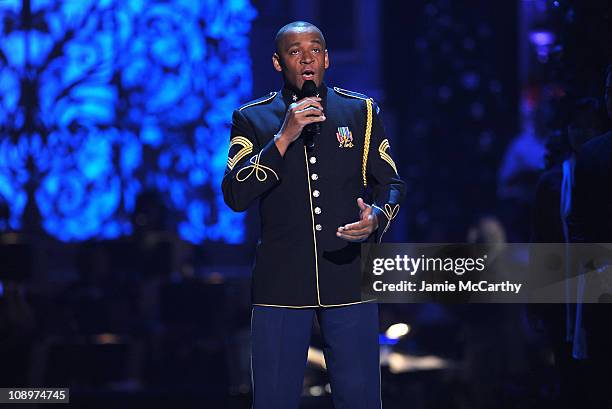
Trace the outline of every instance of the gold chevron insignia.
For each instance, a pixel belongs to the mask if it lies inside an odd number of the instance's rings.
[[[253,149],[253,145],[251,141],[245,137],[241,136],[236,136],[230,140],[230,144],[229,149],[231,150],[232,146],[238,145],[243,147],[232,157],[228,159],[227,166],[231,171],[239,161],[244,157],[252,153]]]
[[[380,154],[381,159],[385,161],[392,167],[396,174],[398,174],[395,162],[393,160],[390,155],[386,152],[390,147],[388,139],[384,139],[381,143],[378,149]]]

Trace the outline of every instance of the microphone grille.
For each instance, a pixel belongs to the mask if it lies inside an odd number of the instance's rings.
[[[302,93],[303,97],[315,96],[318,92],[316,85],[313,80],[308,80],[306,81],[305,81],[302,87]]]

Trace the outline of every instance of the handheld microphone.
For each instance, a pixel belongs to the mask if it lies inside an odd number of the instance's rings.
[[[313,136],[320,135],[321,131],[320,123],[313,123],[306,126],[305,127],[302,134],[304,139],[304,142],[308,150],[313,150],[315,143]],[[315,96],[319,93],[313,80],[306,80],[303,85],[301,93],[302,98]]]

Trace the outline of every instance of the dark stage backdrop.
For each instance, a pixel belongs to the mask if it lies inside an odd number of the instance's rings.
[[[402,174],[410,183],[410,192],[403,210],[408,240],[413,241],[465,241],[468,226],[482,215],[495,213],[498,206],[496,195],[496,178],[503,151],[510,139],[518,131],[517,16],[518,8],[516,2],[467,1],[463,2],[418,0],[407,2],[385,2],[382,47],[385,87],[389,102],[396,111],[397,142]]]

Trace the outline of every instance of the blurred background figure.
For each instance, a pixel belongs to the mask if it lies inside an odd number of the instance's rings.
[[[605,133],[594,137],[582,144],[575,161],[574,188],[571,193],[571,204],[568,219],[569,240],[573,243],[607,243],[612,241],[612,192],[609,187],[612,182],[612,133],[608,124]],[[611,291],[608,283],[601,297],[603,304],[583,304],[579,302],[576,306],[572,354],[575,359],[584,359],[584,376],[576,381],[577,399],[586,397],[588,404],[593,407],[606,407],[612,405],[612,397],[601,379],[608,372],[609,364],[612,360],[612,332],[609,327],[609,322],[612,311],[607,300]],[[598,274],[603,278],[610,274],[612,263],[611,255],[605,255],[599,260],[588,259],[574,256],[571,267],[580,273],[579,278],[583,279],[586,274]],[[612,94],[612,65],[608,65],[605,71],[604,97],[608,119],[612,119],[612,105],[610,101]],[[584,294],[583,281],[579,280],[576,292],[578,302]],[[584,137],[577,133],[576,138],[581,141]]]
[[[549,137],[545,165],[545,171],[540,175],[535,196],[535,203],[533,215],[533,231],[532,242],[553,243],[569,242],[567,219],[571,210],[571,197],[574,184],[574,172],[576,161],[576,156],[582,145],[603,131],[603,122],[601,117],[600,106],[597,100],[593,98],[582,98],[572,104],[569,120],[566,129]]]
[[[505,209],[503,215],[506,226],[513,226],[510,230],[510,242],[523,242],[527,241],[531,217],[531,206],[533,202],[533,192],[544,163],[545,150],[544,141],[551,132],[550,125],[552,112],[549,88],[541,91],[532,88],[524,90],[521,98],[520,109],[523,126],[522,130],[510,143],[504,155],[499,172],[498,195]]]
[[[576,157],[582,145],[602,132],[603,126],[599,102],[594,98],[580,98],[570,104],[567,128],[550,136],[547,144],[546,169],[540,177],[535,194],[532,228],[532,243],[570,243],[568,220],[572,209],[572,193],[574,188]],[[570,303],[564,305],[539,306],[533,308],[544,329],[546,337],[553,347],[555,366],[559,369],[560,388],[566,400],[574,405],[579,404],[581,397],[575,390],[582,380],[581,367],[574,359],[585,359],[587,355],[582,324],[577,320],[576,304]],[[568,298],[578,290],[567,279],[565,283]],[[572,277],[569,264],[565,266],[566,276],[559,279]]]

